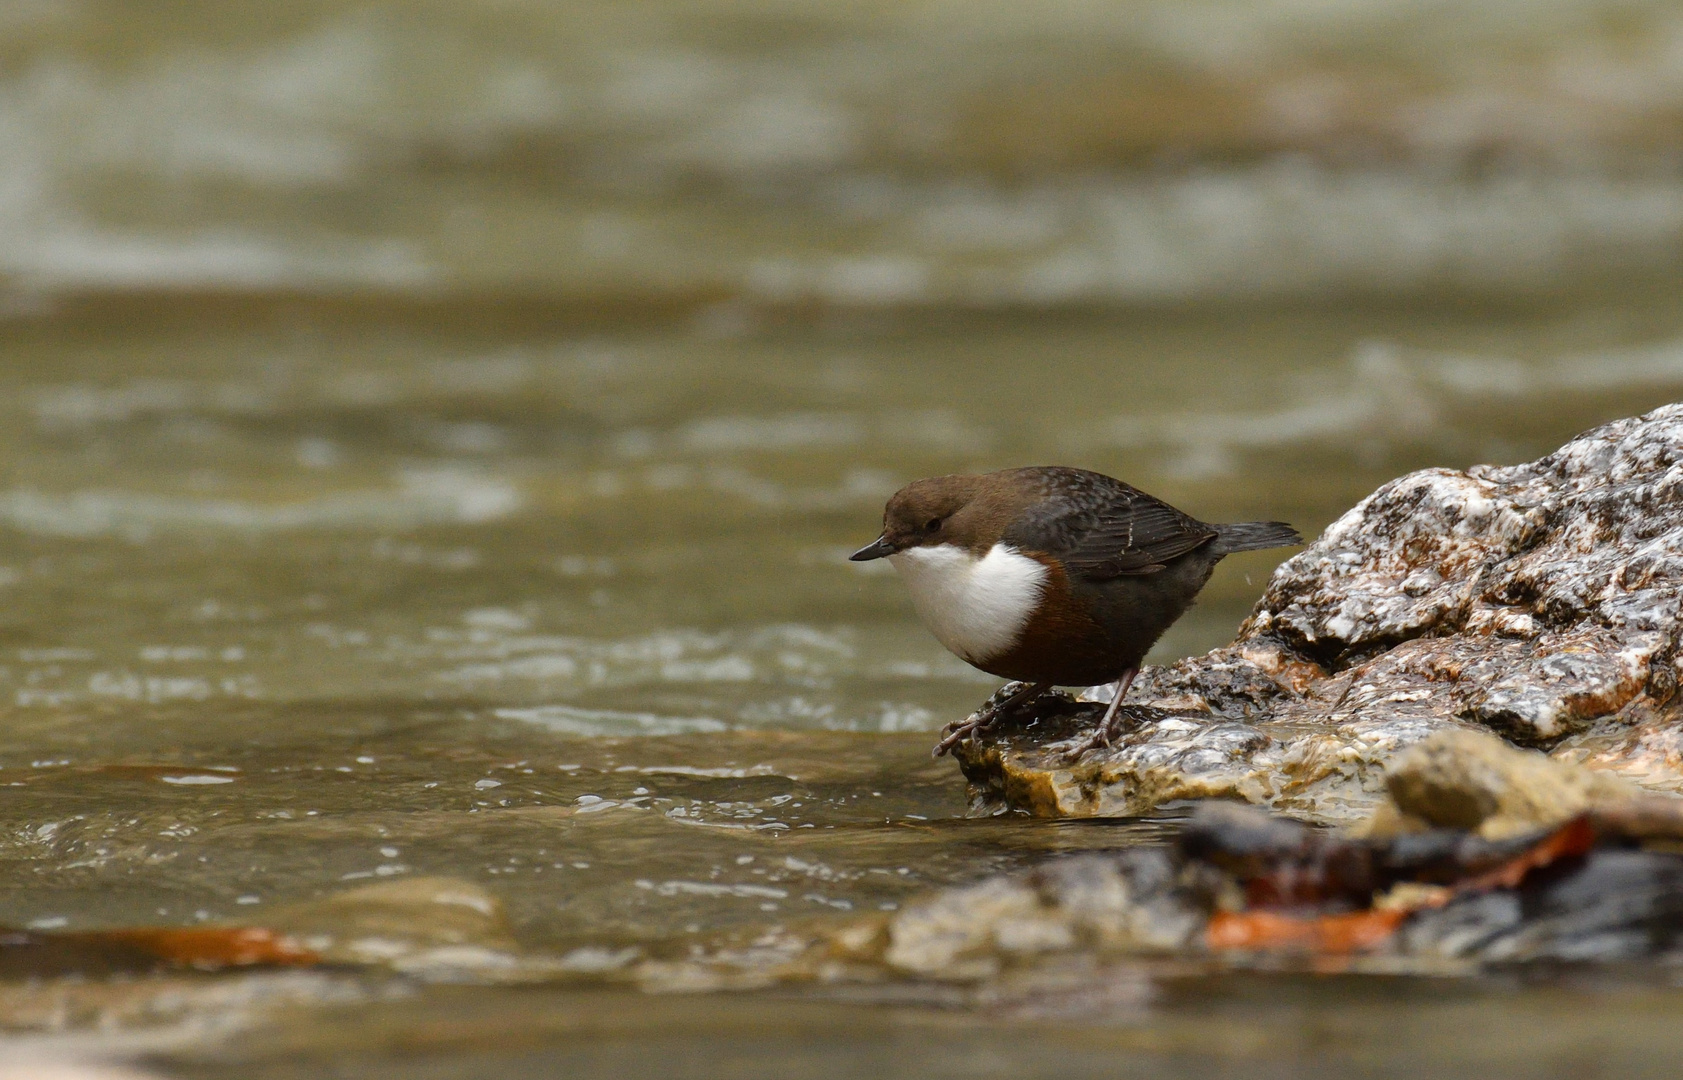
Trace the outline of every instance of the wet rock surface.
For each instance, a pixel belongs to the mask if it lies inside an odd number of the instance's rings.
[[[1493,964],[1566,961],[1672,960],[1683,954],[1683,799],[1651,794],[1576,766],[1505,745],[1492,735],[1439,734],[1403,756],[1373,819],[1357,830],[1326,830],[1233,802],[1202,803],[1171,844],[1064,858],[1024,872],[936,894],[882,921],[872,935],[857,934],[866,957],[900,974],[998,987],[1081,957],[1098,972],[1109,962],[1164,963],[1430,973],[1468,972]]]
[[[1470,829],[1487,839],[1498,840],[1561,824],[1579,814],[1623,812],[1633,806],[1683,807],[1667,797],[1644,798],[1638,788],[1614,774],[1595,771],[1507,745],[1492,735],[1456,730],[1441,732],[1399,753],[1385,772],[1388,800],[1381,802],[1365,831],[1374,836],[1428,828]]]
[[[1660,791],[1683,791],[1683,712],[1676,695],[1678,634],[1683,626],[1683,406],[1673,405],[1589,431],[1541,460],[1516,466],[1421,471],[1387,483],[1329,527],[1312,545],[1280,566],[1233,645],[1141,674],[1124,709],[1131,725],[1116,745],[1071,758],[1072,743],[1103,711],[1098,704],[1049,697],[1030,719],[990,731],[954,750],[982,813],[1011,808],[1048,816],[1134,816],[1173,799],[1208,797],[1239,799],[1322,824],[1365,819],[1385,794],[1384,764],[1403,749],[1445,730],[1486,731]]]

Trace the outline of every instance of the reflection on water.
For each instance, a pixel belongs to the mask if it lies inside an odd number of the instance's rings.
[[[149,1052],[182,1076],[318,1076],[331,1058],[362,1075],[719,1075],[1016,1074],[1317,1075],[1304,1061],[1331,1046],[1327,1075],[1523,1075],[1581,1064],[1587,1014],[1623,1010],[1591,1066],[1642,1076],[1676,1017],[1672,994],[1620,975],[1607,985],[1392,984],[1132,975],[1031,1003],[979,1003],[930,986],[873,987],[868,1001],[628,996],[579,984],[620,964],[776,941],[799,922],[890,909],[915,893],[1058,853],[1159,840],[1171,822],[1092,827],[970,817],[957,772],[926,756],[932,733],[995,686],[932,642],[887,567],[845,559],[874,534],[884,497],[914,476],[1033,463],[1076,464],[1119,475],[1208,520],[1287,518],[1311,534],[1399,471],[1536,457],[1588,426],[1675,399],[1683,387],[1682,15],[1665,1],[1373,2],[696,3],[148,5],[0,3],[0,788],[0,924],[45,929],[248,920],[364,884],[440,877],[473,884],[506,905],[525,962],[561,963],[563,985],[510,991],[482,957],[448,976],[326,973],[0,986],[0,1027],[102,1035],[73,1047]],[[1163,660],[1226,642],[1281,552],[1234,556],[1155,654]]]

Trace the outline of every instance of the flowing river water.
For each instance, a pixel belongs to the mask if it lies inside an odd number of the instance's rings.
[[[1528,460],[1590,425],[1674,400],[1683,388],[1682,22],[1670,4],[1427,4],[1079,5],[783,5],[714,0],[705,5],[299,4],[261,16],[216,5],[7,4],[0,14],[0,676],[0,925],[49,929],[252,922],[362,885],[430,876],[471,883],[503,905],[519,953],[572,959],[536,985],[466,962],[447,980],[340,971],[0,984],[13,1047],[134,1057],[178,1076],[1132,1076],[1668,1076],[1683,999],[1663,974],[1558,972],[1461,981],[1189,973],[1115,988],[1101,1000],[1004,1010],[918,986],[669,993],[603,988],[585,976],[870,910],[1058,853],[1162,841],[1174,819],[1102,824],[969,817],[962,777],[928,745],[998,685],[940,650],[883,563],[849,564],[899,483],[935,473],[1056,461],[1118,474],[1205,519],[1285,518],[1312,535],[1384,480],[1412,468]],[[1193,654],[1228,641],[1281,552],[1232,557],[1154,656]]]

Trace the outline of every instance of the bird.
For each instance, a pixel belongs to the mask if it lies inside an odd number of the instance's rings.
[[[1148,652],[1166,630],[1188,610],[1222,558],[1233,553],[1302,544],[1298,531],[1282,521],[1207,524],[1120,480],[1084,468],[1043,466],[921,479],[904,486],[886,502],[881,536],[849,556],[853,562],[886,558],[902,578],[921,620],[946,649],[983,672],[1024,684],[1004,700],[944,729],[932,753],[937,758],[1055,686],[1094,686],[1115,682],[1118,686],[1098,727],[1073,753],[1108,745],[1122,732],[1118,709]]]

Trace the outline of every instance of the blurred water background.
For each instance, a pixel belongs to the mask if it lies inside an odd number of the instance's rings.
[[[11,0],[0,17],[0,129],[8,152],[0,169],[0,269],[20,299],[36,292],[300,293],[421,304],[485,300],[638,312],[708,302],[956,306],[972,311],[1026,306],[1524,292],[1675,271],[1683,208],[1678,179],[1683,89],[1683,17],[1674,3],[1601,0],[1226,0],[1014,3],[596,2],[153,4]]]
[[[893,907],[905,894],[1118,836],[1024,821],[969,822],[957,770],[927,763],[928,735],[995,685],[943,652],[915,622],[894,577],[844,557],[873,536],[884,497],[915,476],[1028,463],[1078,464],[1122,476],[1208,520],[1285,517],[1312,534],[1383,480],[1411,468],[1529,459],[1598,422],[1676,399],[1683,367],[1683,6],[1658,0],[974,0],[970,3],[773,0],[215,4],[10,0],[0,3],[0,785],[0,924],[77,927],[244,918],[372,876],[446,873],[493,889],[530,948],[658,948],[675,935],[763,929],[796,915]],[[1223,644],[1259,592],[1277,553],[1230,559],[1158,660]],[[866,1045],[794,1017],[743,1060],[775,1076],[794,1046],[850,1076],[885,1068]],[[322,1068],[302,1033],[262,1064],[213,1039],[187,1040],[174,1067],[209,1076]],[[251,992],[241,1021],[309,1033],[321,1022],[264,1013]],[[484,1068],[498,1036],[465,1036],[458,1068]],[[1205,1023],[1168,1010],[1183,1047],[1203,1054]],[[664,1067],[697,1067],[693,1042],[667,1034]],[[549,999],[526,997],[534,1029],[560,1042]],[[1526,998],[1524,1024],[1548,1027],[1558,1001]],[[1348,1037],[1357,1057],[1384,1039],[1383,1025]],[[540,1059],[499,1075],[550,1075]],[[512,1008],[485,987],[480,1011]]]

